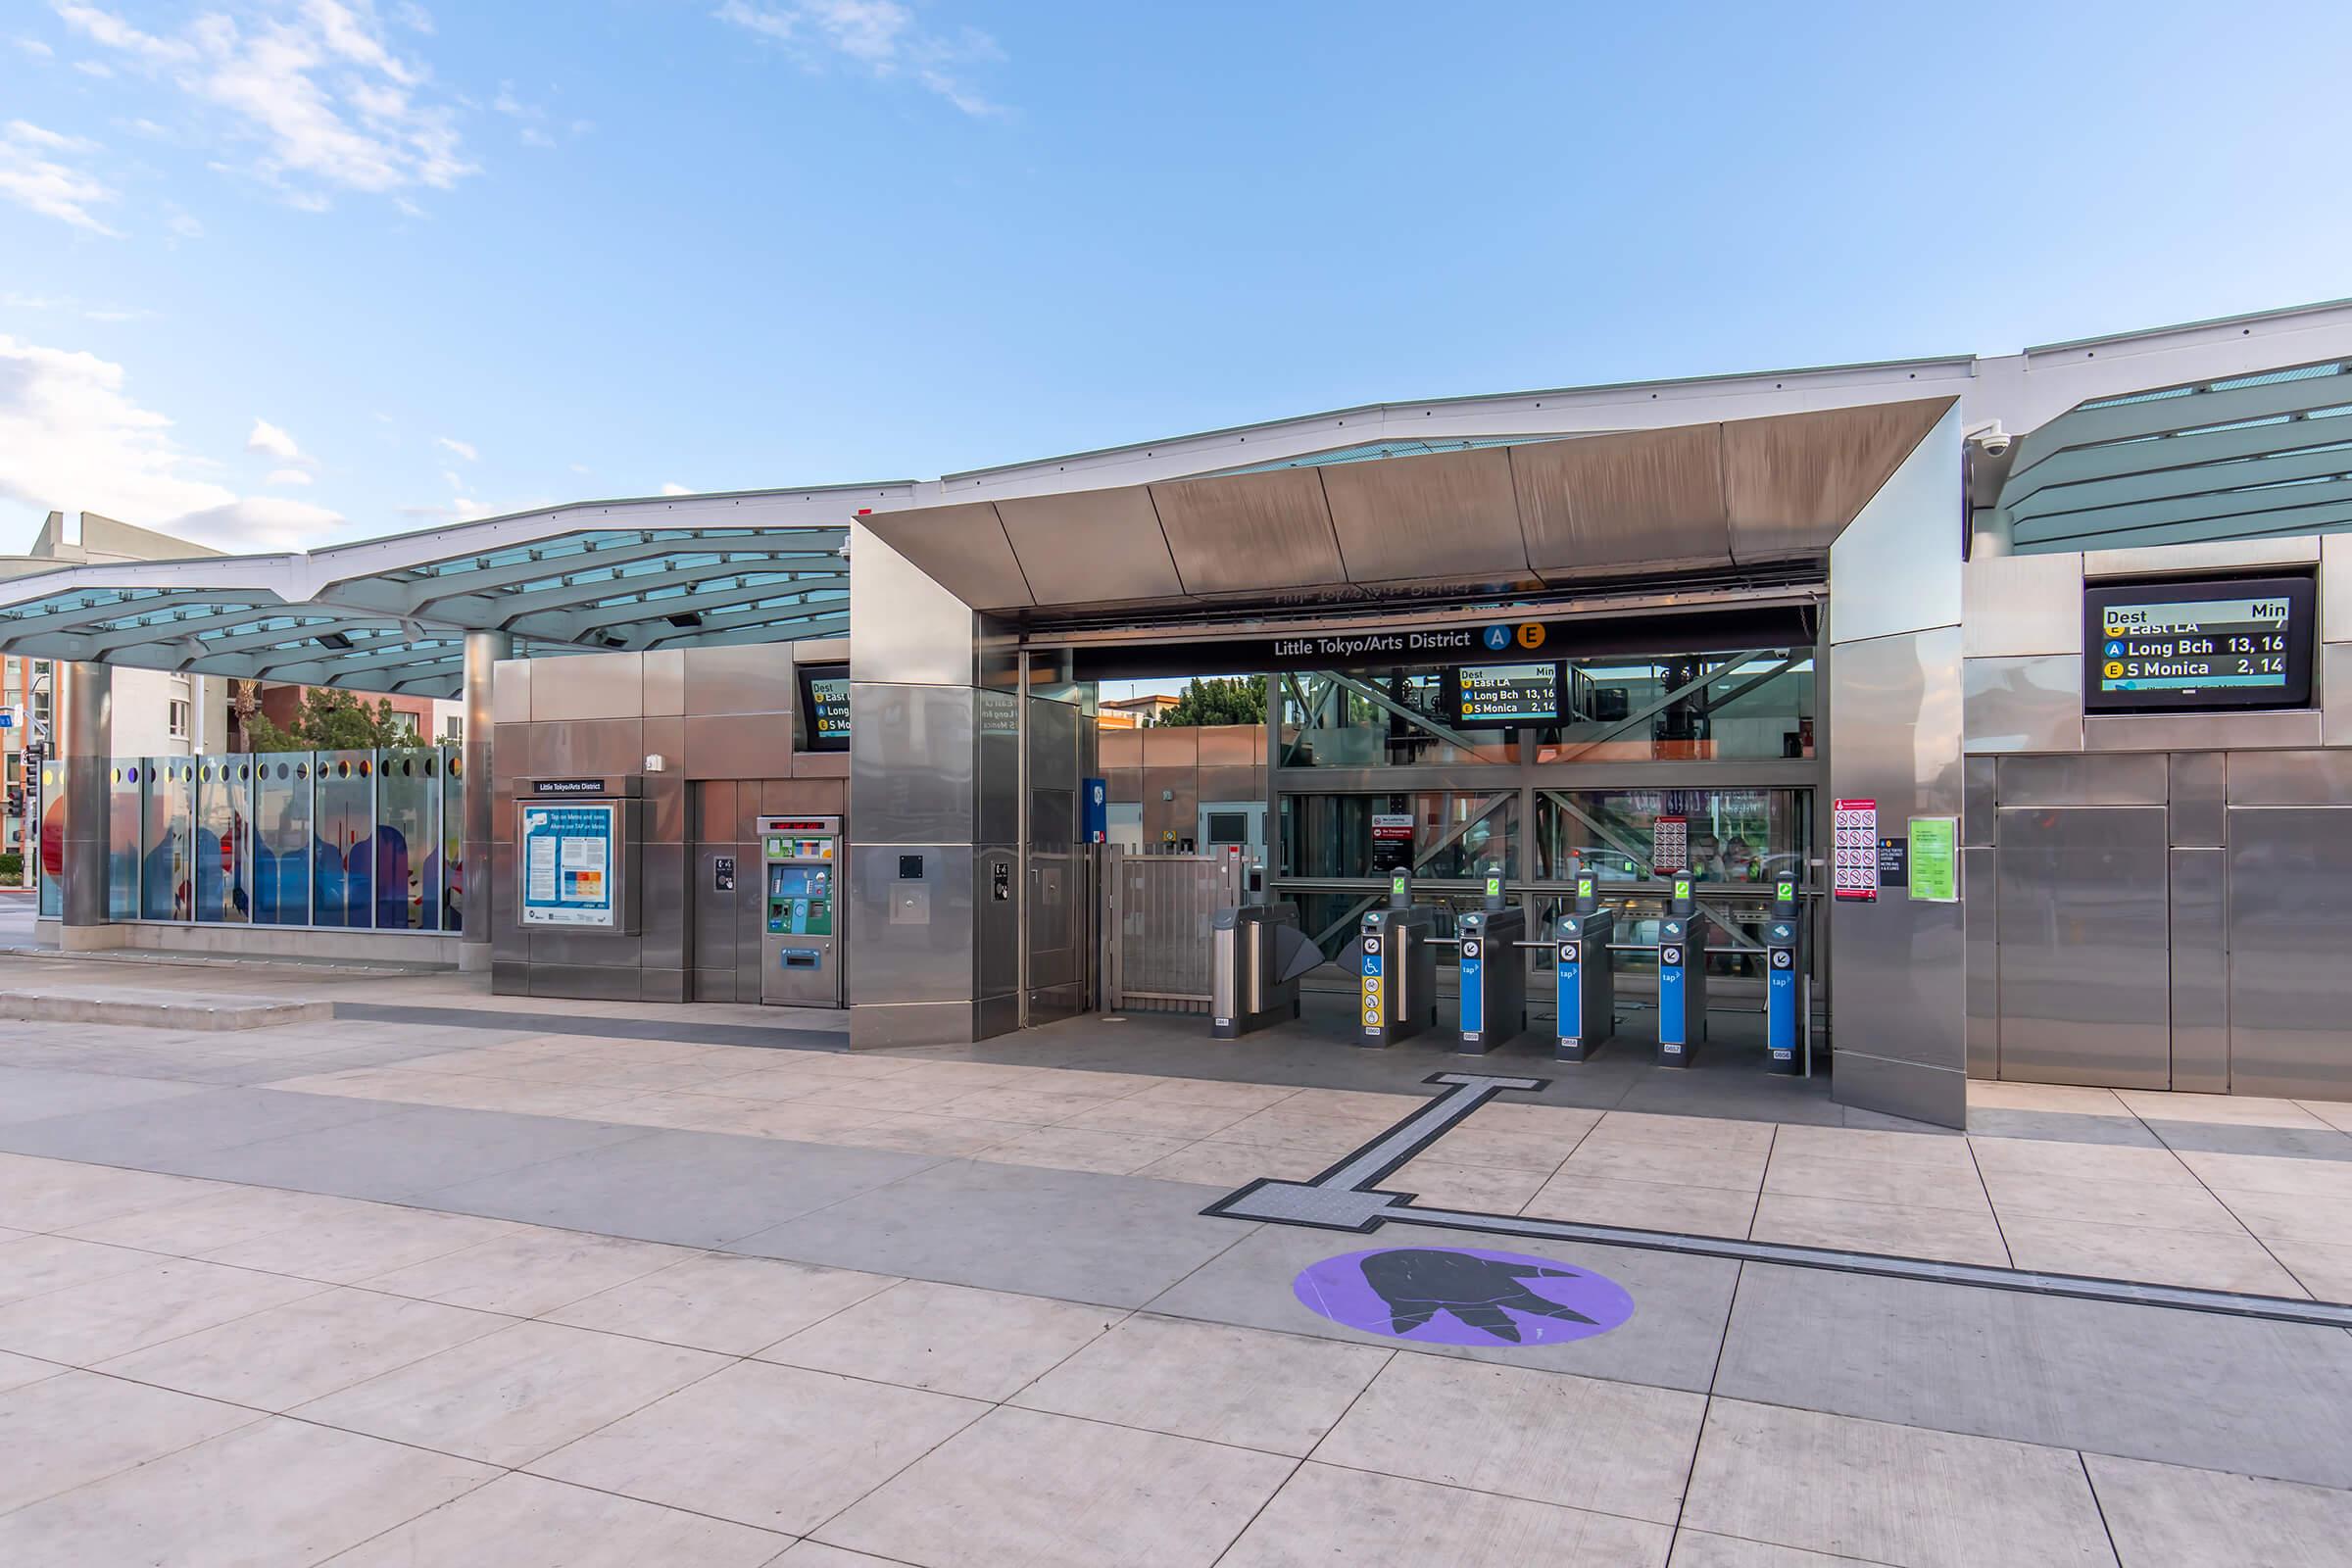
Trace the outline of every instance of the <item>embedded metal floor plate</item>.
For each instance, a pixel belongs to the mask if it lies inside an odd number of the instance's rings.
[[[1411,1193],[1379,1190],[1375,1185],[1426,1151],[1481,1106],[1505,1092],[1540,1093],[1549,1080],[1443,1071],[1424,1080],[1446,1092],[1307,1182],[1257,1179],[1201,1211],[1211,1216],[1366,1234],[1392,1223],[1504,1236],[1576,1242],[1951,1285],[2352,1329],[2352,1305],[1731,1238],[1418,1206]]]

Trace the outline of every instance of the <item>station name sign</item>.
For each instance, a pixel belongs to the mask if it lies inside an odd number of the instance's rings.
[[[612,794],[605,778],[593,778],[533,779],[525,782],[524,793],[533,798],[587,798],[604,797]]]
[[[1368,660],[1399,659],[1443,662],[1449,656],[1469,657],[1482,651],[1481,627],[1452,627],[1444,629],[1282,637],[1272,641],[1270,655],[1277,667],[1313,667]]]
[[[2202,711],[2309,706],[2316,590],[2310,577],[2274,577],[2091,585],[2085,594],[2083,692],[2086,712]]]

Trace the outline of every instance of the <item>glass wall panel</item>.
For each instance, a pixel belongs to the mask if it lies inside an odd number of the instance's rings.
[[[1532,759],[1537,762],[1601,762],[1811,758],[1814,754],[1815,690],[1811,649],[1741,654],[1700,654],[1568,662],[1565,691],[1579,718],[1543,735]]]
[[[462,748],[446,747],[440,753],[442,779],[441,854],[443,901],[442,929],[449,932],[462,932],[464,919],[465,858],[465,786]]]
[[[1506,762],[1512,760],[1511,730],[1460,725],[1454,672],[1447,670],[1386,669],[1302,672],[1281,676],[1282,766],[1351,767]]]
[[[400,750],[380,753],[377,795],[376,860],[376,928],[388,930],[440,930],[439,856],[440,760],[437,751]]]
[[[317,753],[317,858],[314,879],[314,924],[363,929],[371,925],[375,823],[373,818],[374,754],[370,752]]]
[[[1811,840],[1811,791],[1799,789],[1696,788],[1692,789],[1546,790],[1538,798],[1537,875],[1540,880],[1565,881],[1588,869],[1605,883],[1658,882],[1671,873],[1654,863],[1658,818],[1683,818],[1689,872],[1697,882],[1760,885],[1786,874],[1804,886]]]
[[[1295,795],[1283,799],[1285,876],[1315,879],[1378,877],[1402,867],[1423,879],[1475,878],[1492,868],[1515,877],[1514,847],[1519,828],[1517,793],[1425,791],[1380,795],[1359,794]]]
[[[268,924],[300,925],[311,923],[310,902],[314,855],[313,760],[310,754],[270,754],[256,758],[254,857],[257,921]]]
[[[127,922],[140,917],[139,873],[142,850],[142,793],[148,768],[140,759],[122,759],[112,762],[109,781],[107,845],[108,919]]]
[[[253,919],[250,851],[254,767],[251,758],[232,757],[199,760],[196,765],[195,918],[202,922],[246,923]]]
[[[62,918],[63,892],[65,883],[65,771],[63,761],[44,761],[38,770],[40,813],[39,834],[38,905],[37,913],[40,918]]]
[[[178,759],[148,759],[143,760],[144,835],[141,841],[140,916],[150,920],[183,921],[193,919],[195,862],[192,824],[194,802],[194,762]]]

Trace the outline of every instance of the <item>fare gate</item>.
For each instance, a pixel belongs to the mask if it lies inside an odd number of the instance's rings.
[[[1247,865],[1239,855],[1195,856],[1140,854],[1110,845],[1104,851],[1102,932],[1103,1006],[1108,1010],[1209,1011],[1213,989],[1212,931],[1218,911],[1246,903]]]

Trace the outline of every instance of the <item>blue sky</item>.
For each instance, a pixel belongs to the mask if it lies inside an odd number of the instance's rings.
[[[84,508],[243,548],[304,547],[577,497],[911,477],[1364,401],[1977,350],[2351,295],[2342,75],[2352,7],[1823,6],[988,5],[902,0],[573,0],[564,6],[346,0],[0,2],[0,551],[22,547],[47,508]]]

